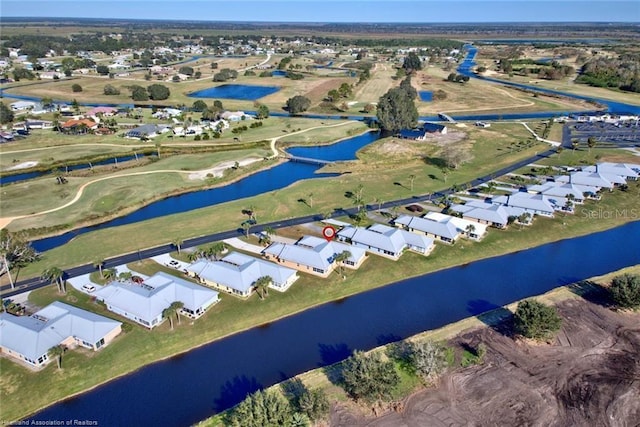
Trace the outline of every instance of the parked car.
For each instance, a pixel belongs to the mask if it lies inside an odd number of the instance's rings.
[[[135,275],[131,277],[132,282],[139,284],[143,283],[144,281],[144,279],[142,277]]]
[[[180,263],[179,262],[175,260],[170,260],[166,265],[169,267],[174,268],[176,269],[180,267]]]
[[[407,206],[406,209],[411,212],[422,212],[425,210],[421,206],[414,204]]]
[[[95,291],[95,286],[87,284],[85,284],[82,286],[82,290],[88,293],[91,293]]]

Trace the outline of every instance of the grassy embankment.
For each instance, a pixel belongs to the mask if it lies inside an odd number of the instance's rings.
[[[554,219],[538,218],[531,227],[520,228],[516,226],[504,231],[492,230],[482,242],[474,243],[463,241],[451,246],[439,245],[428,258],[408,252],[397,262],[373,256],[356,272],[348,271],[346,281],[341,280],[336,273],[324,280],[303,275],[290,290],[283,294],[272,291],[267,299],[261,300],[255,295],[244,301],[224,295],[221,302],[215,306],[202,318],[192,324],[187,322],[172,332],[166,324],[151,332],[135,326],[132,331],[121,335],[109,346],[96,354],[82,350],[69,352],[65,357],[63,370],[59,372],[53,363],[41,372],[34,373],[6,359],[0,359],[0,390],[2,398],[2,417],[9,420],[22,417],[52,402],[132,371],[154,361],[182,352],[232,333],[263,324],[325,302],[338,299],[403,279],[484,258],[516,251],[565,238],[588,234],[620,225],[635,219],[630,216],[604,216],[598,219],[585,215],[578,214]],[[112,317],[103,307],[90,301],[89,297],[72,290],[65,296],[58,295],[54,287],[47,287],[32,293],[30,297],[32,303],[43,306],[54,300],[61,300]],[[600,203],[588,202],[584,209],[640,210],[640,198],[630,196],[629,192],[616,191],[606,195]],[[145,260],[141,265],[131,264],[131,268],[149,273],[165,268]]]
[[[466,141],[455,143],[469,148],[474,157],[471,162],[450,173],[445,183],[440,168],[436,165],[441,148],[431,143],[414,143],[392,139],[379,140],[358,153],[361,160],[338,164],[326,171],[352,172],[334,178],[314,179],[298,182],[286,188],[249,198],[115,228],[106,229],[82,235],[62,247],[46,252],[39,262],[30,265],[22,271],[21,277],[37,276],[46,268],[53,265],[64,268],[90,262],[97,258],[105,258],[167,243],[176,238],[184,239],[236,228],[246,218],[241,211],[251,205],[255,206],[259,223],[352,207],[352,201],[344,195],[362,185],[366,203],[374,203],[375,198],[384,201],[428,193],[470,180],[481,174],[491,172],[542,150],[547,145],[541,144],[511,149],[526,140],[530,135],[521,124],[501,124],[486,130],[471,128],[463,129],[469,133]],[[48,216],[39,216],[15,221],[10,228],[15,229],[46,224]],[[307,198],[313,193],[313,207],[298,200]],[[412,174],[417,177],[411,191],[409,178]],[[80,203],[63,210],[69,211],[82,208]],[[308,136],[302,133],[300,143]],[[133,240],[124,236],[138,236]],[[59,210],[54,216],[64,212]]]
[[[485,327],[498,324],[504,320],[505,312],[501,307],[482,314],[478,316],[467,318],[440,328],[423,332],[408,338],[409,341],[446,341],[468,330]],[[582,292],[588,292],[596,286],[607,287],[615,276],[623,274],[640,274],[640,264],[586,280],[589,284],[574,284],[557,288],[541,295],[535,296],[536,300],[548,305],[556,305],[565,300],[581,298]],[[296,376],[295,379],[301,381],[308,390],[322,389],[326,394],[330,402],[346,402],[352,400],[343,389],[328,379],[327,372],[336,370],[340,368],[340,362],[330,367],[315,369]],[[396,369],[400,378],[400,382],[392,392],[392,399],[400,400],[415,392],[425,388],[424,383],[415,375],[410,374],[396,364]],[[204,420],[195,426],[199,427],[220,427],[224,425],[224,412]],[[367,353],[380,352],[384,358],[391,344],[372,349]],[[513,313],[517,310],[518,301],[503,307]],[[278,392],[282,392],[281,383],[273,385],[269,389]],[[450,369],[458,369],[460,364],[450,365]],[[477,356],[473,354],[462,354],[472,358]],[[465,353],[470,353],[467,349]]]

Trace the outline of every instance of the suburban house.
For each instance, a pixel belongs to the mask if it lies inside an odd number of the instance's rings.
[[[98,315],[58,301],[56,301],[30,316],[17,316],[7,313],[0,313],[0,353],[8,355],[32,367],[39,368],[50,362],[48,351],[53,347],[60,345],[70,348],[81,346],[95,351],[109,344],[121,331],[121,322]]]
[[[79,133],[83,133],[89,130],[93,130],[97,129],[99,125],[95,121],[88,119],[85,118],[81,119],[71,119],[61,124],[60,125],[61,130],[65,132]]]
[[[640,175],[640,165],[620,163],[602,162],[604,163],[599,163],[594,166],[583,167],[581,171],[591,173],[600,173],[605,176],[612,175],[623,177],[624,179],[637,180]]]
[[[428,212],[423,217],[428,220],[453,224],[461,235],[474,240],[480,240],[486,233],[487,226],[484,224],[479,224],[478,222],[465,219],[458,217],[436,212]]]
[[[433,239],[404,230],[380,224],[374,224],[368,228],[356,227],[345,227],[337,233],[338,240],[349,243],[355,247],[362,248],[374,254],[387,257],[396,260],[401,256],[405,249],[408,249],[427,256],[432,250],[434,246]]]
[[[463,219],[474,221],[480,224],[486,224],[501,229],[506,228],[509,222],[510,213],[504,206],[487,203],[480,201],[470,201],[465,204],[454,204],[450,206],[450,210],[462,214]]]
[[[539,215],[549,217],[553,217],[556,210],[561,210],[562,206],[558,200],[549,198],[541,194],[532,194],[521,192],[517,192],[512,194],[504,196],[499,196],[492,198],[492,203],[520,209],[524,212],[534,215]]]
[[[86,116],[89,116],[94,117],[100,115],[107,117],[108,116],[112,116],[118,113],[118,109],[114,107],[103,106],[99,106],[99,107],[92,108],[92,109],[86,112]]]
[[[568,183],[565,184],[556,182],[550,182],[538,185],[534,185],[527,187],[527,192],[534,194],[541,194],[552,197],[573,198],[573,202],[577,204],[582,204],[585,198],[585,194],[596,194],[598,190],[594,187],[583,187]]]
[[[162,323],[163,319],[163,311],[174,302],[180,302],[184,304],[179,313],[191,318],[198,318],[205,313],[208,308],[219,301],[219,294],[215,291],[163,272],[159,272],[140,283],[114,281],[98,290],[93,294],[97,300],[104,302],[109,310],[144,326],[150,329]]]
[[[27,101],[16,101],[18,102],[11,103],[10,106],[11,110],[15,112],[18,111],[22,111],[31,110],[35,109],[37,104],[35,102]]]
[[[236,111],[234,112],[230,111],[226,111],[220,114],[220,118],[225,120],[232,121],[239,121],[245,119],[251,119],[252,117],[242,111]]]
[[[277,265],[273,263],[236,252],[232,252],[221,260],[215,261],[209,261],[205,259],[201,259],[188,266],[186,270],[188,275],[197,279],[202,283],[220,290],[242,297],[249,297],[255,288],[256,281],[260,278],[266,276],[271,278],[270,288],[280,291],[286,291],[299,277],[295,270]]]
[[[170,128],[167,126],[151,124],[146,124],[130,130],[125,133],[126,138],[140,139],[145,138],[153,138],[157,136],[162,133],[168,132]]]
[[[425,140],[428,133],[434,133],[447,134],[447,127],[444,125],[433,123],[426,122],[421,127],[414,129],[405,129],[400,131],[398,135],[399,137],[404,139],[419,140]]]
[[[402,227],[406,230],[415,233],[422,234],[435,240],[450,244],[454,243],[461,233],[451,221],[439,221],[408,215],[402,215],[394,220],[394,224],[398,227]]]
[[[605,176],[599,173],[581,172],[574,172],[569,175],[561,175],[554,178],[555,182],[568,183],[578,185],[594,187],[599,189],[606,188],[612,191],[616,184],[610,180],[611,175]],[[625,184],[626,182],[623,178],[618,176]]]
[[[329,276],[336,266],[335,257],[344,251],[348,251],[352,255],[342,264],[346,267],[353,269],[359,268],[366,258],[366,254],[364,250],[334,241],[329,241],[313,236],[304,236],[294,244],[275,242],[266,248],[262,252],[266,259],[271,260],[287,267],[325,278]]]

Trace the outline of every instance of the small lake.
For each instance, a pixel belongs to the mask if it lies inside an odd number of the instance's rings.
[[[429,91],[418,91],[419,99],[423,102],[431,102],[433,99],[433,92]]]
[[[488,259],[406,280],[314,308],[284,319],[225,338],[171,359],[156,363],[76,397],[55,405],[35,415],[34,420],[60,420],[81,419],[96,420],[100,426],[186,426],[235,405],[249,393],[312,369],[334,363],[347,357],[356,349],[366,350],[463,319],[554,288],[639,263],[640,251],[636,237],[640,235],[640,220],[615,229],[549,244],[503,256]],[[367,262],[376,262],[373,254]]]
[[[220,187],[187,193],[171,197],[154,202],[130,214],[93,226],[79,228],[63,234],[33,241],[32,245],[36,251],[43,252],[62,245],[79,235],[89,232],[151,219],[159,217],[188,211],[257,195],[286,187],[300,180],[336,176],[332,174],[316,174],[319,166],[296,162],[286,162],[272,168],[255,173],[234,183]],[[361,135],[346,139],[337,143],[329,145],[312,147],[299,147],[291,148],[299,157],[315,158],[334,161],[341,160],[350,160],[355,158],[355,154],[359,149],[380,138],[380,134],[376,132],[368,132]]]
[[[189,97],[198,98],[234,99],[235,100],[256,100],[271,94],[278,92],[280,88],[276,86],[239,85],[237,84],[227,84],[213,87],[188,94]]]

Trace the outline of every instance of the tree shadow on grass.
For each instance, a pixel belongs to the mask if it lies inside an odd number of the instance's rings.
[[[467,305],[467,311],[471,314],[476,316],[483,323],[495,331],[507,337],[513,337],[513,313],[505,308],[494,304],[485,300],[471,300]]]
[[[431,165],[441,169],[444,168],[448,167],[447,163],[444,159],[435,157],[424,156],[423,160],[427,165]]]
[[[575,282],[567,286],[568,290],[573,293],[592,303],[608,308],[612,308],[616,306],[611,298],[610,294],[607,289],[595,282],[587,280],[583,280],[581,281]]]

